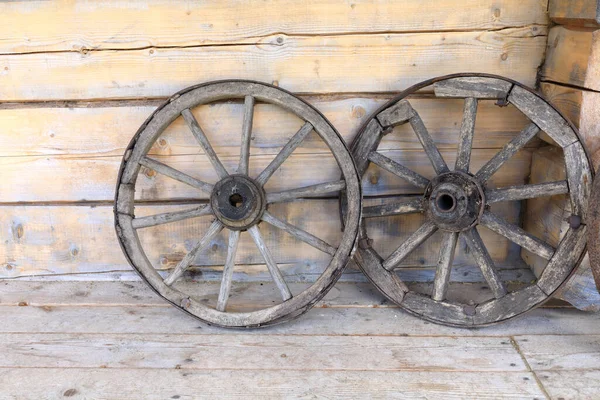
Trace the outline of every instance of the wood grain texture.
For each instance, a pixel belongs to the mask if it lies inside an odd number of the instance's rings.
[[[571,28],[560,26],[554,26],[549,32],[546,59],[542,71],[542,79],[592,90],[600,91],[600,34],[596,30]]]
[[[3,202],[113,201],[115,182],[121,158],[116,156],[105,157],[54,156],[50,157],[0,157],[0,166],[6,179],[0,180],[0,190]],[[298,188],[311,185],[339,180],[340,170],[331,153],[308,152],[292,154],[270,179],[265,188],[267,193]],[[205,199],[209,197],[199,190],[145,168],[140,174],[136,187],[136,200]],[[371,164],[364,177],[363,194],[370,196],[402,193],[407,194],[419,193],[417,187]],[[154,159],[207,183],[216,183],[217,177],[210,163],[204,155],[189,154],[153,157]],[[495,175],[490,181],[490,186],[500,187],[524,184],[528,172],[531,152],[528,148],[513,157],[503,168],[503,173]],[[429,178],[434,174],[429,161],[419,150],[395,150],[382,152],[388,157]],[[250,175],[255,177],[273,160],[273,155],[264,154],[250,157]],[[473,149],[471,163],[473,169],[479,168],[496,153],[497,149]],[[221,160],[228,170],[235,170],[240,156],[236,154],[231,156],[221,156]],[[457,153],[453,150],[441,150],[443,158],[453,164]]]
[[[107,156],[122,156],[133,134],[161,101],[150,101],[145,105],[132,105],[126,102],[118,102],[111,106],[87,107],[83,103],[75,107],[48,107],[0,109],[1,141],[0,156],[18,156],[79,155],[92,157]],[[361,123],[384,102],[389,95],[368,97],[353,96],[345,97],[335,96],[308,96],[302,97],[322,112],[348,143],[352,141]],[[218,104],[196,107],[193,112],[208,136],[218,155],[238,155],[241,142],[243,103]],[[301,120],[273,105],[258,103],[255,107],[250,154],[273,154],[288,141],[301,125]],[[411,103],[418,110],[437,146],[441,148],[455,148],[463,111],[462,99],[409,98]],[[474,148],[499,148],[523,128],[528,120],[514,107],[498,108],[493,101],[480,101],[478,109],[477,134],[474,138]],[[185,125],[182,117],[169,126],[150,150],[149,155],[163,155],[201,153],[199,146]],[[422,148],[409,125],[396,126],[392,133],[383,138],[379,149]],[[325,143],[316,135],[309,135],[298,150],[303,152],[325,150]]]
[[[198,335],[162,334],[129,335],[41,334],[37,335],[13,334],[2,334],[0,348],[5,356],[0,363],[0,368],[31,367],[145,369],[220,370],[226,369],[245,370],[314,371],[433,371],[528,372],[520,356],[507,337],[462,338],[444,337],[437,338],[384,336],[369,338],[358,336],[297,336],[293,338],[280,335],[263,336],[242,334],[228,335]]]
[[[499,336],[543,334],[576,335],[600,334],[600,313],[586,313],[570,308],[540,308],[532,311],[521,318],[512,320],[503,324],[482,329],[466,329],[436,325],[411,315],[397,308],[364,307],[342,308],[333,307],[312,310],[300,318],[292,322],[271,327],[267,330],[248,330],[243,333],[254,335],[290,334],[295,335],[362,335],[383,336],[387,335],[436,336]],[[224,333],[223,329],[202,324],[171,306],[149,307],[104,304],[105,306],[97,305],[69,306],[50,305],[39,307],[28,306],[18,307],[11,306],[2,307],[3,323],[0,327],[0,333],[122,333],[141,334],[145,333],[172,334],[175,325],[179,334],[196,334],[200,335]],[[87,321],[76,325],[72,321]]]
[[[527,359],[533,371],[538,371],[565,370],[600,369],[600,335],[582,335],[564,336],[542,335],[540,336],[518,336],[514,338],[518,344],[521,352]]]
[[[549,0],[548,11],[550,19],[559,24],[563,25],[589,27],[596,27],[600,26],[600,2],[597,0]]]
[[[3,206],[0,213],[0,223],[9,229],[0,231],[0,272],[0,277],[121,271],[131,269],[119,248],[114,229],[114,218],[111,206]],[[158,268],[165,270],[174,267],[191,248],[210,225],[212,218],[205,216],[137,230],[150,261]],[[314,280],[330,256],[264,222],[261,226],[267,244],[290,281]],[[339,213],[337,199],[325,200],[306,200],[269,206],[269,212],[278,218],[314,235],[334,246],[338,246],[341,236],[339,219],[330,217]],[[422,219],[417,215],[409,218],[402,216],[370,219],[368,225],[380,253],[389,254],[418,227]],[[262,259],[249,235],[243,233],[238,247],[234,280],[270,281]],[[192,277],[205,280],[220,280],[227,248],[227,235],[223,232],[214,239],[208,249],[197,257],[194,265],[202,265],[206,267],[193,273]],[[490,250],[495,261],[504,265],[519,255],[519,250],[509,245],[508,241],[487,230],[482,232],[485,243],[496,243]],[[436,266],[439,241],[433,238],[404,262],[403,267],[432,267]],[[189,205],[146,205],[135,207],[140,216],[191,208]],[[519,208],[507,203],[496,211],[512,223],[518,222]],[[478,275],[458,268],[454,277],[463,280],[478,280]],[[433,273],[416,270],[409,273],[408,280],[429,279]],[[456,259],[460,265],[471,265],[470,259],[463,249],[458,249]],[[523,270],[515,269],[509,279],[516,280]],[[383,204],[383,201],[375,200],[368,204]]]
[[[493,31],[325,36],[296,36],[274,35],[263,38],[253,46],[241,45],[108,51],[39,53],[0,56],[0,83],[3,101],[161,97],[168,96],[199,81],[198,71],[202,71],[201,81],[236,78],[278,83],[282,88],[299,93],[378,92],[397,91],[433,76],[463,71],[466,64],[474,72],[486,72],[509,76],[533,87],[537,68],[542,62],[546,40],[546,27],[532,26]],[[444,63],[431,62],[441,57]]]
[[[556,247],[568,230],[569,226],[566,220],[571,214],[571,209],[567,194],[544,197],[527,200],[523,220],[523,229],[552,246]],[[578,308],[591,311],[600,309],[600,296],[595,288],[592,272],[586,256],[574,274],[556,296],[569,302]],[[530,179],[530,183],[550,182],[565,179],[564,160],[562,150],[554,146],[548,146],[533,153]],[[523,259],[532,269],[539,277],[548,263],[544,259],[523,249],[522,254]]]
[[[147,2],[142,0],[128,1],[126,5],[120,4],[61,0],[50,3],[42,1],[19,1],[4,3],[0,6],[0,13],[12,23],[0,26],[0,36],[6,38],[0,47],[0,53],[12,53],[50,51],[72,51],[141,48],[146,47],[201,46],[213,44],[254,43],[262,37],[278,34],[297,35],[311,35],[416,31],[453,31],[499,29],[516,26],[547,25],[545,4],[535,0],[463,1],[449,1],[439,4],[421,0],[403,4],[390,3],[386,1],[356,1],[350,4],[327,0],[314,0],[300,4],[291,0],[260,4],[247,8],[245,3],[230,0],[217,3],[175,4],[166,0]],[[402,20],[398,20],[397,14],[403,14]],[[464,13],[458,13],[459,10],[470,10]]]
[[[182,398],[199,398],[220,398],[259,397],[267,399],[294,398],[309,396],[324,398],[363,398],[367,397],[382,398],[392,396],[399,399],[409,399],[424,395],[427,399],[447,399],[449,395],[458,398],[474,396],[478,398],[543,398],[543,393],[536,384],[532,374],[527,372],[505,373],[463,373],[455,374],[444,372],[395,372],[362,371],[358,372],[342,371],[247,371],[225,370],[220,371],[132,370],[128,371],[100,369],[71,369],[65,370],[53,369],[27,369],[27,379],[17,379],[22,370],[5,370],[0,382],[6,392],[19,399],[60,398],[65,394],[78,394],[91,398],[104,397],[108,398],[137,399],[142,392],[147,399]],[[26,390],[27,382],[37,383]],[[54,388],[48,393],[48,387]]]
[[[597,111],[600,107],[600,93],[593,91],[563,86],[555,84],[542,82],[541,89],[544,94],[554,106],[558,108],[579,130],[579,133],[591,158],[595,169],[600,165],[600,115]]]
[[[581,370],[559,371],[545,371],[540,374],[540,380],[548,393],[554,399],[589,399],[597,397],[600,390],[600,370],[597,369],[593,370]]]

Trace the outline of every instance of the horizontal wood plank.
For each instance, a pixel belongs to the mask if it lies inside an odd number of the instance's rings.
[[[541,75],[543,80],[575,86],[600,92],[600,31],[596,30],[569,28],[561,26],[555,26],[549,31],[547,52]]]
[[[472,72],[487,72],[508,76],[531,86],[535,85],[536,72],[543,59],[546,40],[546,27],[532,26],[491,31],[328,36],[319,37],[274,35],[265,38],[255,45],[242,45],[109,51],[38,53],[0,56],[0,93],[3,101],[161,97],[168,96],[188,86],[209,80],[239,78],[278,83],[282,88],[299,93],[376,92],[398,91],[423,80],[439,75],[464,71],[466,64]]]
[[[113,201],[116,180],[121,158],[116,156],[91,158],[78,156],[27,157],[0,157],[0,168],[3,172],[3,178],[0,182],[0,191],[4,202]],[[340,170],[331,153],[314,152],[304,153],[300,149],[291,155],[275,173],[265,187],[267,193],[340,180]],[[141,171],[136,187],[136,200],[156,201],[161,200],[206,199],[207,195],[198,190],[145,168]],[[418,193],[415,187],[372,164],[364,176],[363,194],[367,196]],[[153,157],[156,159],[205,182],[216,182],[217,176],[207,158],[202,154]],[[524,184],[529,170],[531,151],[526,148],[515,156],[489,181],[490,188]],[[433,169],[422,151],[416,150],[393,150],[382,152],[388,157],[429,178],[433,177]],[[267,154],[250,156],[250,175],[256,177],[275,156]],[[479,168],[495,155],[497,149],[475,149],[472,154],[472,169]],[[229,171],[235,170],[240,156],[221,156],[221,160]],[[448,163],[454,163],[456,150],[442,150],[442,155]]]
[[[545,389],[552,399],[592,399],[597,398],[600,391],[600,370],[580,370],[558,371],[544,371],[539,374],[539,378]]]
[[[117,102],[114,106],[78,107],[0,108],[0,119],[2,146],[0,150],[0,156],[86,155],[90,157],[123,155],[131,138],[145,120],[161,102],[154,101],[144,105],[131,105],[127,102]],[[347,143],[351,143],[361,125],[390,96],[359,97],[321,96],[303,97],[325,115]],[[242,124],[243,106],[241,102],[196,107],[193,112],[218,155],[239,155]],[[273,154],[288,141],[301,125],[300,119],[275,106],[258,103],[254,110],[251,150],[252,154]],[[521,130],[529,121],[514,107],[498,108],[493,101],[479,101],[474,148],[500,148]],[[463,99],[441,99],[416,97],[410,99],[411,105],[419,112],[436,144],[441,148],[456,148],[463,109]],[[197,142],[180,117],[163,133],[149,154],[158,155],[191,154],[201,152]],[[379,148],[388,149],[421,148],[421,144],[409,125],[400,125],[395,128],[393,133],[385,136]],[[322,151],[327,147],[317,135],[310,135],[302,144],[299,151]]]
[[[563,335],[556,336],[550,335],[539,335],[537,336],[518,336],[514,338],[518,345],[521,352],[527,360],[533,371],[561,370],[586,369],[600,369],[600,335]]]
[[[139,399],[140,395],[149,400],[171,398],[199,398],[203,399],[224,398],[257,398],[270,399],[311,397],[322,398],[381,398],[392,397],[400,399],[423,397],[430,399],[468,398],[473,397],[481,399],[544,398],[543,393],[536,383],[532,374],[523,372],[485,373],[481,372],[461,373],[436,372],[316,371],[248,371],[228,370],[214,371],[152,370],[64,369],[51,368],[46,369],[28,369],[3,369],[0,381],[4,392],[18,399],[61,398],[75,396],[82,398],[106,398]]]
[[[114,228],[113,208],[109,206],[3,206],[0,215],[0,223],[8,228],[0,232],[0,241],[5,244],[0,247],[0,276],[7,277],[38,275],[122,271],[130,268],[119,247]],[[138,230],[140,238],[150,260],[159,269],[173,268],[189,250],[211,223],[211,216],[197,218]],[[270,225],[262,223],[261,228],[267,244],[289,280],[315,279],[329,261],[330,257]],[[280,218],[334,245],[340,242],[340,219],[334,218],[339,212],[337,199],[325,200],[309,200],[273,205],[268,209]],[[378,250],[383,254],[391,253],[403,239],[417,229],[422,219],[418,216],[369,219],[368,226]],[[241,280],[270,281],[262,259],[249,235],[242,234],[237,254],[234,277]],[[195,279],[210,280],[219,279],[227,248],[227,234],[220,234],[212,242],[208,249],[197,256],[195,264],[209,266],[191,274]],[[494,260],[503,265],[510,264],[519,256],[519,249],[490,231],[481,229],[485,243],[495,243],[490,251]],[[406,267],[435,267],[439,238],[433,237],[427,244],[402,264]],[[459,269],[460,265],[470,266],[473,262],[462,244],[456,254],[457,267],[454,277],[464,281],[478,281],[480,276],[477,270]],[[135,208],[139,216],[189,208],[189,205],[149,205]],[[519,221],[519,204],[499,204],[494,206],[495,212],[513,222]],[[400,271],[407,280],[421,280],[431,278],[432,269],[420,277],[417,269]],[[520,266],[512,272],[506,272],[511,280],[527,279]]]
[[[523,316],[494,326],[477,329],[456,328],[432,324],[396,308],[335,307],[313,309],[298,319],[268,328],[244,331],[253,335],[287,334],[300,335],[367,335],[378,336],[393,335],[472,336],[551,335],[556,334],[560,335],[575,334],[579,335],[600,334],[600,313],[587,313],[570,308],[540,308],[532,311]],[[0,306],[3,318],[0,333],[125,333],[140,334],[144,333],[171,334],[176,326],[178,334],[223,334],[231,331],[206,325],[173,307],[114,306],[58,306],[26,307]]]
[[[278,34],[305,35],[393,32],[486,30],[539,24],[547,25],[545,4],[535,0],[459,1],[454,0],[438,3],[422,0],[403,3],[358,0],[351,3],[342,3],[331,0],[313,0],[301,3],[291,0],[253,4],[251,8],[245,3],[232,0],[209,3],[178,4],[165,0],[148,2],[141,0],[128,1],[126,4],[60,0],[51,2],[39,1],[22,1],[2,2],[0,12],[11,23],[0,26],[0,53],[13,53],[51,51],[75,51],[153,47],[197,46],[213,44],[254,43],[262,37]],[[404,17],[400,21],[396,16],[400,14]]]
[[[4,355],[0,363],[0,368],[28,368],[43,367],[76,368],[161,369],[204,370],[212,371],[226,369],[243,370],[364,371],[471,371],[526,372],[527,368],[508,337],[483,337],[479,338],[382,336],[369,338],[361,336],[300,336],[272,335],[267,340],[264,336],[241,334],[216,335],[146,334],[141,335],[87,334],[0,334],[0,350]]]

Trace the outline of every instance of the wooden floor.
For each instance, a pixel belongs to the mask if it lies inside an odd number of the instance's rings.
[[[335,286],[323,302],[296,321],[262,330],[226,330],[210,327],[166,304],[141,282],[53,282],[0,280],[0,399],[112,398],[127,399],[263,398],[393,398],[444,399],[465,398],[488,399],[600,399],[600,314],[592,314],[561,307],[542,308],[511,322],[481,330],[470,330],[442,327],[415,318],[388,303],[367,283],[341,283]]]

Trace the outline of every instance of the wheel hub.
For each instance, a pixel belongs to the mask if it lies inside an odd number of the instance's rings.
[[[426,213],[431,220],[441,229],[448,231],[459,232],[470,228],[477,224],[485,208],[485,198],[483,190],[481,186],[473,177],[468,174],[456,171],[442,174],[432,179],[425,192]]]
[[[253,180],[246,176],[240,175],[230,175],[220,181],[215,185],[210,198],[210,203],[215,215],[220,222],[227,227],[234,230],[244,230],[259,222],[266,207],[264,189]]]

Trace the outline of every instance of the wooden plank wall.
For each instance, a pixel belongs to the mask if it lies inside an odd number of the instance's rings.
[[[600,163],[600,97],[600,0],[551,0],[549,6],[549,16],[557,25],[550,29],[548,39],[546,60],[541,72],[541,88],[543,93],[578,127],[596,168]]]
[[[216,79],[245,78],[267,82],[298,93],[323,112],[348,142],[368,115],[395,93],[425,79],[444,74],[469,71],[501,74],[533,87],[546,50],[548,24],[545,0],[416,0],[408,2],[358,0],[343,2],[328,0],[260,2],[243,1],[183,2],[136,0],[125,2],[90,2],[81,0],[29,1],[0,2],[0,82],[0,278],[46,275],[64,279],[82,274],[104,274],[114,280],[130,271],[114,236],[111,204],[122,152],[141,123],[169,95],[189,85]],[[312,136],[299,148],[274,178],[271,187],[301,186],[332,178],[338,173],[326,148]],[[255,170],[269,161],[296,130],[298,120],[288,115],[278,115],[271,106],[257,106],[251,164]],[[200,108],[195,111],[226,166],[235,165],[241,118],[240,103]],[[524,126],[523,116],[509,110],[499,116],[491,116],[492,105],[482,102],[473,162],[481,165]],[[425,92],[413,99],[445,156],[452,161],[463,104],[454,100],[429,101]],[[151,247],[151,260],[165,269],[174,266],[207,222],[194,220],[170,225],[168,229],[149,233],[143,240]],[[151,151],[169,164],[210,177],[210,169],[181,121],[177,121]],[[144,200],[144,212],[176,208],[198,199],[196,194],[147,170],[140,183],[139,199]],[[335,201],[324,199],[319,206],[321,217],[306,218],[308,204],[281,205],[278,214],[305,229],[335,242],[339,235]],[[318,273],[319,254],[283,236],[274,252],[288,276],[301,276],[300,271]],[[407,131],[387,136],[384,149],[391,158],[400,157],[423,175],[431,174],[416,137]],[[525,150],[494,179],[501,186],[524,183],[530,168],[532,150]],[[409,189],[374,169],[367,174],[366,195]],[[256,277],[261,261],[249,242],[242,242],[238,252],[242,278]],[[227,239],[221,236],[197,262],[218,268]],[[498,240],[491,255],[502,263],[519,254],[507,242]],[[408,261],[409,265],[428,267],[436,262],[426,248]],[[509,220],[519,218],[518,208],[500,210]],[[380,239],[381,252],[392,251],[395,246]],[[396,229],[398,236],[407,235],[412,224]],[[275,241],[280,235],[268,229],[267,241]],[[379,222],[380,233],[391,228]],[[483,240],[496,240],[489,232]]]
[[[549,17],[555,25],[549,30],[546,59],[541,70],[540,87],[544,95],[578,128],[595,168],[600,164],[600,6],[600,0],[549,0]],[[528,200],[523,222],[527,230],[552,243],[557,243],[566,230],[564,219],[571,214],[564,196],[555,196],[548,199]],[[600,310],[600,297],[596,288],[589,263],[589,259],[585,257],[578,271],[562,289],[559,295],[581,309]],[[532,161],[531,182],[561,176],[564,172],[561,149],[551,147],[536,153]],[[543,266],[538,257],[523,250],[523,259],[536,270]]]

